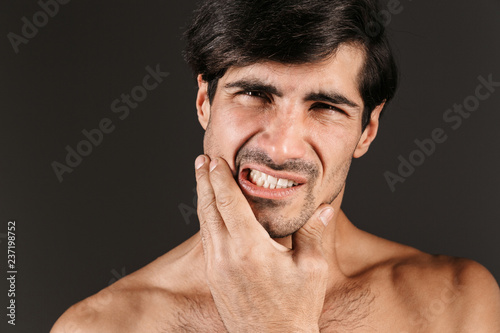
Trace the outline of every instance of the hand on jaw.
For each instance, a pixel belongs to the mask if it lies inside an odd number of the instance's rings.
[[[333,209],[328,205],[321,205],[306,224],[292,236],[292,250],[274,241],[256,219],[249,204],[234,179],[230,169],[225,160],[221,158],[210,161],[208,156],[204,155],[196,160],[196,172],[198,199],[198,212],[205,259],[207,281],[219,314],[229,332],[319,332],[318,322],[323,308],[328,280],[333,271],[340,279],[342,274],[336,262],[328,262],[325,258],[322,246],[322,238],[325,225],[333,219]]]

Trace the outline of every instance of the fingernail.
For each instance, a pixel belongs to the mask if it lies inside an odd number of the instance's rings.
[[[217,158],[213,160],[212,160],[210,164],[210,171],[213,171],[217,165],[218,164],[218,160]]]
[[[321,212],[319,217],[325,226],[327,226],[329,222],[333,215],[334,211],[331,207],[328,207]]]
[[[197,157],[195,161],[195,168],[198,169],[203,166],[206,161],[205,156],[201,155]]]

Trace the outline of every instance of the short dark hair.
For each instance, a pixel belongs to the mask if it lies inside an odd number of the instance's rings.
[[[395,93],[398,81],[398,70],[382,24],[377,25],[377,33],[373,34],[374,14],[379,12],[377,0],[204,0],[195,12],[193,21],[185,34],[187,44],[184,54],[186,60],[196,74],[201,74],[204,81],[208,82],[209,101],[213,101],[218,81],[230,67],[248,65],[262,61],[272,61],[288,64],[318,63],[330,56],[344,43],[353,43],[363,48],[365,52],[365,61],[359,80],[359,90],[365,106],[362,123],[363,130],[369,122],[371,113],[376,106],[391,100]]]

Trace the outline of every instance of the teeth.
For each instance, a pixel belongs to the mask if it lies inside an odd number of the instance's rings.
[[[277,185],[281,187],[287,187],[289,182],[289,180],[284,179],[280,179],[279,178],[278,183]],[[293,184],[293,181],[292,182]]]
[[[264,177],[260,177],[257,181],[256,184],[257,186],[262,187],[264,185],[265,181]]]
[[[278,178],[271,176],[256,170],[251,170],[249,178],[253,183],[260,187],[268,188],[273,189],[290,188],[299,184],[291,180]]]

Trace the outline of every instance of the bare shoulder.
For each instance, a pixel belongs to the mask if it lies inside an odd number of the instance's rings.
[[[441,255],[431,255],[415,250],[409,250],[407,256],[400,257],[391,264],[391,281],[393,288],[399,296],[411,309],[410,313],[414,316],[414,322],[431,327],[441,327],[441,332],[491,332],[500,333],[500,289],[494,277],[484,266],[472,260]]]
[[[121,332],[136,332],[144,330],[151,332],[159,332],[157,325],[168,319],[169,311],[150,311],[155,308],[164,309],[175,302],[173,295],[166,290],[157,288],[149,284],[126,277],[96,294],[72,306],[61,316],[52,329],[51,333]]]
[[[456,317],[461,332],[491,332],[500,333],[500,289],[497,282],[490,272],[485,267],[474,261],[465,259],[457,259],[455,266],[454,279],[456,283],[459,296],[454,306]]]
[[[61,316],[52,329],[51,333],[87,333],[104,332],[109,333],[154,332],[204,332],[204,325],[209,323],[213,324],[215,318],[219,318],[215,307],[206,306],[212,302],[211,297],[207,298],[204,291],[200,286],[200,278],[196,268],[201,266],[193,261],[192,257],[198,257],[202,251],[201,246],[195,246],[200,241],[194,237],[136,272],[123,278],[96,294],[72,306]],[[198,323],[199,327],[193,327],[193,322]]]
[[[496,299],[500,297],[500,289],[493,275],[482,265],[474,261],[469,259],[440,255],[432,255],[415,250],[412,254],[406,257],[401,257],[395,260],[391,268],[392,280],[396,285],[404,284],[415,287],[421,287],[431,291],[444,285],[459,293],[462,299],[467,301],[468,303],[481,301],[478,296],[485,296],[481,299]],[[422,295],[426,293],[421,292]]]
[[[211,298],[202,295],[194,287],[190,293],[157,287],[153,284],[129,280],[125,277],[111,286],[73,306],[64,313],[54,326],[51,333],[94,333],[98,332],[117,333],[150,332],[148,333],[179,332],[192,333],[211,332],[214,328],[218,333],[225,330]]]

